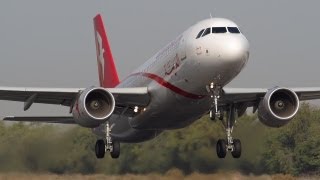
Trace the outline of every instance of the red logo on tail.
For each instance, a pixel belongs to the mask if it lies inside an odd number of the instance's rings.
[[[97,43],[96,47],[97,45],[97,55],[98,61],[99,75],[101,79],[100,79],[103,83],[104,79],[105,64],[104,61],[105,63],[104,54],[105,50],[104,50],[102,42],[102,39],[99,33],[97,31],[96,33]]]
[[[116,68],[114,62],[111,50],[104,27],[101,15],[98,14],[94,19],[95,37],[96,41],[97,55],[98,66],[99,74],[100,86],[107,88],[112,88],[118,85],[119,84],[119,80]]]

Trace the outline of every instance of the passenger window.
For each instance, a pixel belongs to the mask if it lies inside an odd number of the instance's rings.
[[[236,27],[228,27],[228,31],[231,33],[240,33],[239,29]]]
[[[212,33],[226,33],[227,32],[226,27],[213,27],[212,29]]]
[[[196,39],[200,38],[205,29],[202,29],[198,34],[196,38]]]
[[[207,28],[204,32],[202,36],[203,37],[211,33],[211,28]]]

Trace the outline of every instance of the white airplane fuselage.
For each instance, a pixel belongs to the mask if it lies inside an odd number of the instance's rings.
[[[114,115],[108,120],[113,125],[112,134],[113,138],[122,142],[141,142],[152,138],[159,134],[163,130],[180,128],[185,127],[209,112],[212,102],[208,90],[210,83],[223,87],[238,75],[245,65],[249,57],[249,44],[245,36],[241,33],[232,33],[228,31],[224,33],[210,33],[200,38],[196,38],[200,31],[204,29],[216,27],[229,27],[238,27],[235,23],[229,20],[220,18],[212,18],[200,22],[191,27],[184,32],[167,45],[120,83],[117,87],[147,87],[150,93],[151,99],[148,106],[144,107],[138,107],[137,111],[131,119],[126,116]],[[104,136],[103,124],[99,127],[92,130],[99,136]]]

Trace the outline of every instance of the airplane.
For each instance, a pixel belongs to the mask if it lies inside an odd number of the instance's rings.
[[[199,22],[189,28],[164,47],[142,65],[120,82],[102,18],[100,14],[94,17],[94,29],[100,86],[93,86],[85,88],[43,88],[11,87],[0,87],[0,100],[19,101],[24,102],[24,111],[28,110],[34,103],[39,103],[61,105],[69,107],[70,116],[44,117],[21,117],[9,116],[4,118],[5,121],[38,122],[68,124],[76,124],[86,128],[91,128],[93,133],[98,136],[95,147],[96,158],[103,158],[107,152],[114,158],[118,158],[120,154],[120,143],[137,143],[153,139],[164,131],[182,128],[190,125],[203,116],[209,114],[211,120],[220,121],[223,125],[227,137],[217,140],[216,151],[218,158],[225,158],[228,151],[235,158],[241,158],[241,140],[232,137],[233,129],[237,118],[242,116],[250,106],[254,112],[258,112],[258,118],[265,125],[271,127],[281,127],[291,121],[299,110],[300,101],[320,98],[320,87],[290,88],[276,86],[268,89],[264,88],[236,88],[224,87],[238,75],[248,62],[249,56],[249,42],[239,28],[233,21],[223,18],[210,18]]]

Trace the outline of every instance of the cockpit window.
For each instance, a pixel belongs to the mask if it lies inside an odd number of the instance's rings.
[[[212,29],[212,33],[226,33],[227,32],[226,27],[213,27]]]
[[[202,36],[203,37],[211,33],[211,28],[207,28],[204,32]]]
[[[236,27],[228,27],[228,31],[231,33],[240,33],[239,29]]]
[[[241,33],[237,27],[214,27],[210,28],[202,29],[198,34],[196,38],[197,39],[201,37],[203,37],[209,34],[214,33],[214,34],[225,33],[229,32],[230,33],[237,34]]]
[[[200,38],[205,29],[202,29],[198,34],[196,38],[196,39]]]

